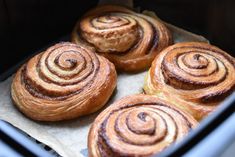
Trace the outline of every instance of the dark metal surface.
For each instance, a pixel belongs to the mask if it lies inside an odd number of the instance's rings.
[[[13,127],[7,123],[3,121],[0,120],[0,156],[10,157],[21,156],[25,156],[29,157],[34,156],[48,157],[52,157],[53,156],[41,148],[35,143],[34,143],[28,138],[20,133]]]

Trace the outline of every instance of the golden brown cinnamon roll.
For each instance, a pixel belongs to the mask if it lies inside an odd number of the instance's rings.
[[[206,116],[217,107],[218,104],[230,93],[235,89],[235,59],[227,54],[227,53],[216,47],[205,43],[189,42],[184,43],[179,43],[171,46],[161,52],[154,60],[147,76],[144,89],[147,94],[153,94],[158,95],[174,102],[174,104],[192,114],[195,118],[199,120]]]
[[[134,72],[143,70],[148,68],[156,55],[162,50],[166,47],[171,44],[171,35],[165,25],[160,21],[154,18],[141,14],[136,13],[126,8],[118,6],[100,6],[90,11],[80,20],[77,23],[72,34],[72,41],[76,43],[81,43],[86,44],[108,59],[115,64],[116,68],[122,71],[127,71]]]
[[[190,130],[196,127],[197,123],[195,119],[191,115],[184,112],[175,107],[169,102],[159,99],[158,97],[145,95],[139,94],[141,95],[134,95],[123,98],[115,102],[109,107],[104,110],[95,120],[89,132],[88,147],[89,157],[126,156],[130,157],[139,156],[146,157],[160,152],[171,144],[185,136]]]
[[[98,56],[90,50],[83,46],[74,44],[67,42],[54,45],[45,51],[35,56],[31,59],[18,70],[12,84],[12,88],[11,92],[13,100],[18,108],[26,115],[34,120],[47,121],[56,121],[74,118],[94,112],[101,108],[108,100],[116,86],[116,73],[114,65],[102,56]]]

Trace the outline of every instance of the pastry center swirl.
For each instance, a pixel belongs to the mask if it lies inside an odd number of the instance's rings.
[[[118,110],[115,110],[109,114],[102,124],[99,130],[99,139],[101,144],[99,148],[102,155],[100,156],[106,156],[108,152],[117,153],[126,156],[134,156],[139,154],[143,155],[149,155],[153,152],[157,152],[156,151],[157,146],[159,150],[163,149],[173,142],[184,134],[178,133],[184,128],[184,133],[188,132],[191,128],[191,123],[179,112],[167,106],[160,104],[159,108],[150,103],[151,104],[138,104],[135,106],[122,108]],[[178,125],[182,125],[183,123],[183,128],[179,128]],[[169,142],[165,142],[166,139]]]
[[[138,111],[133,111],[128,115],[127,120],[126,124],[131,131],[136,133],[137,134],[146,134],[150,135],[154,134],[156,127],[156,122],[152,116],[146,112]]]
[[[218,57],[214,56],[209,53],[198,50],[199,51],[185,51],[187,52],[182,51],[180,52],[176,51],[172,51],[168,53],[164,56],[164,58],[162,66],[163,73],[165,80],[166,83],[171,85],[176,88],[185,89],[187,90],[204,88],[218,84],[223,81],[225,80],[227,73],[227,69],[223,62]]]
[[[127,51],[131,48],[139,41],[140,33],[140,29],[139,25],[137,21],[134,17],[135,16],[123,13],[117,13],[113,12],[115,13],[110,13],[102,14],[98,16],[88,17],[90,18],[84,18],[81,22],[80,27],[81,25],[81,34],[85,40],[95,46],[98,51],[104,53],[123,53]]]
[[[84,58],[81,57],[83,56],[78,55],[80,54],[73,51],[68,51],[64,52],[64,53],[57,56],[54,61],[55,65],[56,65],[62,69],[65,70],[71,70],[77,67],[79,63],[84,64]]]
[[[132,25],[130,26],[135,27],[137,25],[136,21],[132,21],[127,19],[124,17],[108,14],[109,15],[103,15],[93,19],[92,22],[93,26],[97,28],[98,29],[104,29],[102,30],[109,29],[113,29],[119,27],[121,27],[127,25]]]
[[[202,55],[198,53],[190,53],[192,54],[185,55],[183,56],[182,61],[188,68],[195,69],[203,69],[207,67],[209,63],[207,58]]]
[[[34,96],[46,98],[51,99],[63,99],[73,95],[80,92],[86,88],[87,86],[91,85],[99,69],[99,61],[96,55],[90,52],[86,49],[73,44],[64,43],[64,44],[54,46],[50,48],[43,53],[37,56],[32,59],[24,66],[22,74],[22,80],[25,84],[26,89]]]

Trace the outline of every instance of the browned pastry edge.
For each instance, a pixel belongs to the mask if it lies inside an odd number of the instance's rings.
[[[149,68],[153,60],[158,53],[166,47],[172,43],[172,38],[171,34],[164,24],[160,21],[148,16],[142,14],[138,14],[124,7],[118,6],[108,5],[104,5],[91,10],[86,14],[84,16],[81,20],[78,21],[72,33],[72,42],[77,43],[81,43],[86,44],[92,49],[96,49],[97,53],[98,53],[109,59],[115,66],[118,71],[137,72],[145,70]],[[150,26],[153,33],[151,39],[148,39],[146,34],[145,39],[142,40],[145,42],[141,42],[143,37],[139,36],[138,42],[131,47],[131,48],[124,52],[111,52],[107,53],[105,52],[101,52],[93,45],[85,39],[81,33],[80,23],[82,19],[87,17],[92,19],[93,16],[96,17],[105,13],[123,13],[131,17],[135,16],[138,20],[138,29],[142,31],[142,34],[144,34],[143,29],[141,25],[142,20],[146,21]],[[84,29],[89,33],[88,29]],[[124,17],[126,16],[122,15],[124,19]],[[121,30],[121,25],[120,28]],[[132,31],[127,31],[130,32]]]
[[[66,42],[57,44],[49,48],[44,52],[35,56],[20,68],[17,72],[12,83],[11,93],[13,101],[17,108],[28,117],[35,120],[42,121],[57,121],[71,119],[92,113],[103,107],[110,97],[116,86],[117,76],[114,65],[102,56],[97,55],[85,47]],[[59,57],[59,63],[57,63],[58,55]],[[48,59],[44,62],[43,58]],[[54,65],[51,68],[50,65]],[[51,70],[54,68],[55,71]]]
[[[195,42],[184,42],[182,43],[178,43],[167,48],[160,53],[154,60],[145,80],[144,90],[148,94],[157,95],[172,102],[177,106],[193,115],[198,120],[202,119],[217,108],[221,101],[235,89],[235,78],[233,74],[235,71],[235,62],[234,58],[228,55],[228,54],[217,47],[205,43]]]
[[[93,123],[90,129],[88,139],[88,147],[89,157],[124,156],[149,156],[158,153],[167,147],[172,143],[182,138],[192,129],[196,127],[197,123],[195,119],[190,115],[180,110],[170,103],[155,96],[139,94],[125,97],[117,101],[100,113]]]

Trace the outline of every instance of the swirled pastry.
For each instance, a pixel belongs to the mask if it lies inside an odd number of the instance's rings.
[[[155,94],[175,102],[174,104],[192,114],[195,118],[199,120],[206,116],[217,107],[220,102],[230,93],[235,90],[235,59],[227,54],[227,53],[216,47],[205,43],[191,42],[186,42],[184,43],[179,43],[171,46],[161,52],[153,62],[146,79],[144,89],[147,94]]]
[[[31,59],[18,70],[13,80],[11,93],[14,103],[23,113],[34,120],[45,121],[56,121],[74,118],[94,112],[101,108],[108,100],[116,86],[116,81],[117,77],[114,65],[102,56],[97,55],[90,50],[81,45],[71,44],[73,43],[65,42],[54,45],[45,51],[35,56]]]
[[[131,157],[137,156],[146,157],[160,152],[174,142],[182,138],[192,129],[196,127],[197,123],[195,119],[191,115],[184,112],[175,107],[169,102],[159,99],[158,97],[146,95],[132,95],[117,101],[109,107],[104,110],[95,120],[89,132],[88,147],[89,157],[125,156]]]
[[[166,27],[161,21],[151,17],[141,14],[136,13],[126,8],[118,6],[100,6],[90,11],[80,20],[77,23],[72,34],[72,41],[76,43],[81,43],[89,45],[90,47],[94,49],[100,54],[107,58],[112,62],[113,62],[117,69],[123,71],[135,72],[144,70],[150,67],[151,63],[157,54],[166,47],[171,44],[172,41],[170,33]]]

